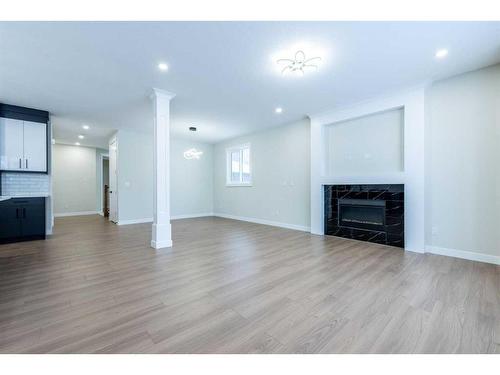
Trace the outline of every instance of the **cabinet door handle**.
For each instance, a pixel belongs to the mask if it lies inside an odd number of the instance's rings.
[[[19,169],[23,168],[22,167],[22,160],[23,159],[19,158]]]
[[[25,164],[27,170],[28,168],[28,159],[25,159]]]

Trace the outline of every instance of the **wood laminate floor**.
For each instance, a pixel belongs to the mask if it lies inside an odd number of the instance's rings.
[[[302,232],[218,218],[187,219],[173,222],[174,248],[156,251],[150,248],[150,224],[118,226],[109,223],[99,216],[56,218],[55,234],[49,240],[5,245],[0,245],[0,352],[11,353],[500,353],[500,266],[439,256],[408,253],[396,248],[331,237],[315,236]]]

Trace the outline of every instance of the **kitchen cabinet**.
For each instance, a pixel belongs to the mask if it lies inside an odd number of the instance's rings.
[[[31,198],[13,198],[0,202],[0,243],[21,241],[26,240],[41,239],[45,239],[45,198],[39,197]]]
[[[47,123],[0,117],[0,170],[6,171],[35,172],[47,172]]]
[[[29,121],[24,121],[24,148],[25,170],[32,171],[43,172],[47,171],[47,124],[38,123]]]
[[[0,117],[0,170],[6,170],[17,171],[22,170],[22,162],[24,158],[24,125],[22,120],[13,119]]]

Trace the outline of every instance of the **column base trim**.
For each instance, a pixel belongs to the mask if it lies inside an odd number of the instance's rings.
[[[151,240],[151,247],[155,249],[168,248],[169,248],[173,246],[173,244],[171,240],[159,241]]]
[[[170,222],[165,223],[152,223],[152,234],[151,247],[158,249],[163,248],[172,247],[171,226]]]

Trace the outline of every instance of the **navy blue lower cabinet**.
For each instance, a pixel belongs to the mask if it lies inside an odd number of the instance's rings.
[[[12,204],[10,204],[10,200],[0,202],[0,241],[11,238],[21,237],[21,227],[19,218],[18,214],[19,212],[19,208]]]
[[[45,225],[45,198],[13,198],[8,200],[0,202],[0,243],[14,242],[38,239],[44,239],[46,230]]]

